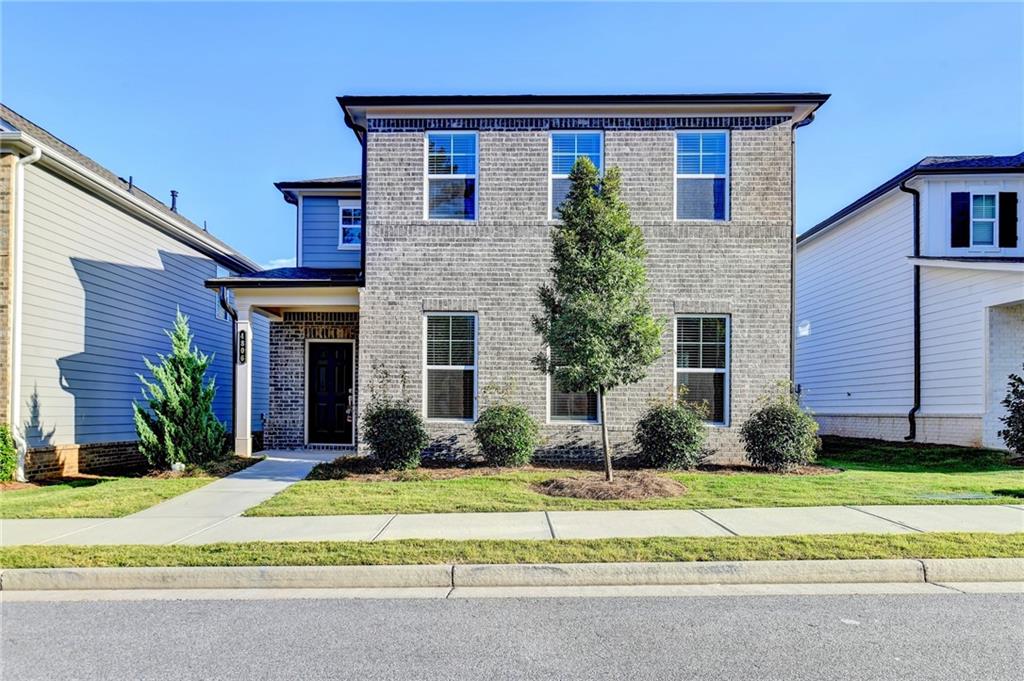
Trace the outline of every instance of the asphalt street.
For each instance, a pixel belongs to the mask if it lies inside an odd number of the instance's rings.
[[[1024,662],[1024,594],[954,594],[944,595],[771,596],[422,600],[384,599],[5,602],[2,606],[2,679],[489,679],[787,679],[935,679],[1020,680]]]

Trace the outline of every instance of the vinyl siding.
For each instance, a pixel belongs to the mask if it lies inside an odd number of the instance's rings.
[[[980,247],[970,248],[952,248],[950,234],[951,192],[995,192],[1016,192],[1018,196],[1018,216],[1024,214],[1021,198],[1024,194],[1024,175],[1001,175],[971,176],[957,178],[931,177],[920,183],[922,192],[922,256],[971,256],[976,257],[988,255],[1006,257],[1024,257],[1024,236],[1021,232],[1022,219],[1018,217],[1018,246],[1014,248]],[[996,227],[998,237],[998,223]]]
[[[921,286],[921,348],[922,414],[965,414],[980,415],[985,413],[987,305],[1024,299],[1024,273],[930,267],[922,267]]]
[[[306,267],[327,268],[358,268],[360,264],[360,250],[339,250],[339,197],[302,196],[300,216],[301,222],[301,264]]]
[[[228,422],[231,410],[231,321],[217,318],[217,295],[203,287],[203,281],[215,275],[216,267],[212,260],[43,169],[33,166],[26,169],[23,334],[22,415],[30,446],[135,440],[131,403],[141,395],[138,374],[147,372],[142,360],[170,350],[164,329],[171,327],[177,308],[189,316],[197,347],[214,357],[210,373],[217,380],[216,414]],[[267,365],[266,323],[255,332],[254,368]],[[266,409],[266,379],[253,408]]]
[[[912,203],[910,195],[894,193],[798,249],[796,313],[797,332],[796,381],[801,386],[806,405],[821,414],[884,414],[905,413],[913,403],[913,268],[906,258],[913,254]]]

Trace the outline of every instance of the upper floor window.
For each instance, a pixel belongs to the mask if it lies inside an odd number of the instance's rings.
[[[432,219],[475,220],[477,207],[477,136],[475,132],[428,132],[426,138],[427,174],[427,218]]]
[[[973,194],[971,204],[971,246],[994,246],[996,230],[996,194]]]
[[[730,342],[729,317],[722,315],[679,316],[676,321],[676,379],[677,391],[686,402],[706,403],[709,410],[708,421],[718,424],[726,424],[728,419],[729,389],[729,348]]]
[[[468,313],[430,313],[426,315],[425,330],[426,371],[425,384],[425,409],[427,418],[450,420],[475,420],[476,394],[476,362],[477,354],[476,315]]]
[[[729,137],[726,131],[709,131],[691,132],[677,132],[676,141],[676,171],[675,175],[676,209],[676,220],[696,219],[713,220],[726,220],[728,215],[729,169]]]
[[[357,249],[361,246],[362,238],[362,209],[359,201],[349,200],[339,200],[339,249]]]
[[[551,134],[550,146],[551,150],[550,171],[550,218],[559,217],[559,208],[569,193],[570,185],[569,175],[577,159],[583,156],[587,156],[601,173],[603,152],[602,143],[602,134],[598,132],[559,132]]]
[[[1019,242],[1018,209],[1018,192],[984,191],[988,187],[981,187],[982,191],[976,192],[965,191],[950,193],[950,221],[949,244],[951,248],[969,248],[995,252],[999,249],[1017,249]]]

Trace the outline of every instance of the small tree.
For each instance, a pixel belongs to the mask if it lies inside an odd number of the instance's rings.
[[[213,358],[195,348],[187,317],[178,310],[173,330],[166,332],[171,341],[171,352],[168,356],[158,355],[159,365],[143,358],[154,380],[148,380],[140,374],[144,404],[133,402],[134,418],[141,452],[151,464],[160,468],[169,468],[172,464],[199,463],[224,456],[226,452],[226,429],[214,413],[212,405],[216,391],[214,380],[205,381],[205,374]]]
[[[649,367],[659,356],[663,322],[652,315],[645,264],[647,252],[641,230],[632,223],[628,206],[619,198],[620,174],[617,168],[610,168],[602,179],[588,157],[578,158],[570,175],[571,188],[559,211],[563,223],[552,231],[553,282],[539,287],[539,298],[544,312],[533,319],[534,330],[540,335],[545,349],[534,358],[535,366],[552,376],[562,390],[573,392],[597,392],[600,396],[603,453],[607,481],[613,481],[607,414],[607,395],[614,388],[641,380]]]
[[[1017,374],[1010,374],[1007,386],[1007,393],[1001,404],[1006,407],[1006,415],[999,419],[1007,426],[998,433],[1011,451],[1020,455],[1024,455],[1024,378]]]

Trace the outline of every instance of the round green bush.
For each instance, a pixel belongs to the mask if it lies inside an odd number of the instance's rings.
[[[17,463],[17,454],[15,444],[10,429],[7,425],[0,425],[0,481],[10,481],[14,479]]]
[[[474,427],[475,438],[485,459],[493,466],[502,467],[518,467],[528,464],[538,444],[539,427],[523,406],[508,404],[500,404],[485,408],[481,413]]]
[[[818,425],[810,414],[801,408],[796,397],[786,390],[766,399],[763,404],[742,426],[740,436],[746,450],[746,456],[752,465],[773,471],[781,472],[813,462],[820,443],[817,433]]]
[[[382,468],[386,470],[404,470],[419,467],[421,459],[421,453],[430,441],[420,414],[405,402],[386,400],[370,403],[364,416],[362,436]]]
[[[635,426],[634,440],[639,450],[639,464],[646,468],[691,469],[699,465],[706,457],[704,446],[707,434],[707,428],[701,415],[689,404],[681,400],[677,402],[669,401],[656,403],[649,407]]]

